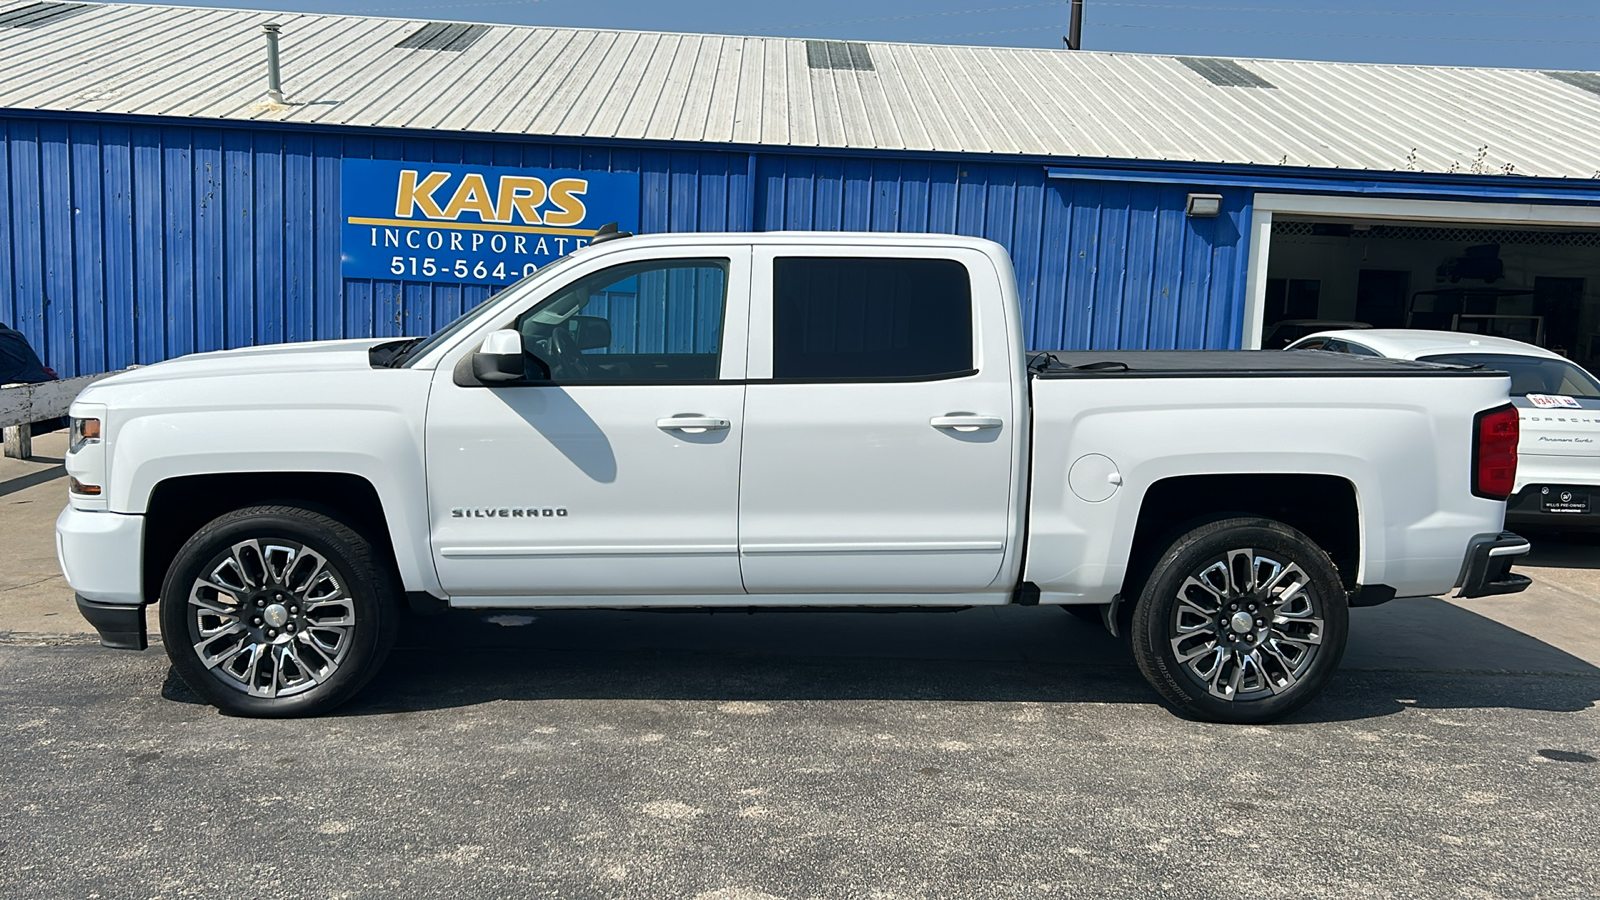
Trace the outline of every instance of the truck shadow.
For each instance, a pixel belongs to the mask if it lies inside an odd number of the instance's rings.
[[[369,715],[470,706],[497,701],[608,700],[679,701],[896,701],[1095,703],[1159,705],[1121,643],[1100,629],[1048,608],[1003,607],[951,613],[653,613],[630,611],[457,611],[411,622],[388,665],[358,699],[334,715]],[[1285,723],[1335,722],[1381,717],[1409,709],[1509,708],[1563,712],[1585,711],[1600,702],[1600,668],[1523,633],[1441,600],[1413,600],[1352,613],[1352,641],[1342,668],[1324,695]]]

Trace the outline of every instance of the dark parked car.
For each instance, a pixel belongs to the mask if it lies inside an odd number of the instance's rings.
[[[23,334],[5,324],[0,322],[0,385],[19,383],[34,383],[55,380],[57,375],[44,365]]]

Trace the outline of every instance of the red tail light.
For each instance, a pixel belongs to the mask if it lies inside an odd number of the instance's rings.
[[[1505,406],[1476,414],[1474,425],[1473,465],[1473,481],[1472,492],[1477,496],[1495,500],[1505,500],[1513,493],[1517,466],[1517,449],[1520,433],[1518,412],[1514,406]]]

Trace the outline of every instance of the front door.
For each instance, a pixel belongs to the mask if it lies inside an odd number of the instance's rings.
[[[873,250],[868,246],[806,248],[810,255],[756,246],[752,288],[751,379],[746,398],[740,525],[743,578],[749,593],[965,593],[996,590],[1010,530],[1018,423],[997,275],[985,256],[972,251]]]
[[[516,604],[517,598],[742,593],[737,550],[738,471],[741,440],[749,248],[696,247],[692,258],[662,259],[660,250],[606,256],[603,268],[575,269],[573,280],[496,327],[519,329],[529,360],[526,380],[492,388],[473,383],[460,366],[442,365],[434,384],[427,417],[426,452],[434,558],[441,584],[457,604]]]

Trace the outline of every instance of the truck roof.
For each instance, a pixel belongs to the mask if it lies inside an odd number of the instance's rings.
[[[770,231],[766,232],[694,232],[634,234],[605,241],[603,246],[610,249],[633,246],[695,246],[709,244],[743,244],[762,245],[779,244],[796,246],[849,244],[856,245],[967,247],[991,253],[997,251],[1005,253],[1003,246],[989,239],[944,233],[906,233],[827,231]]]

